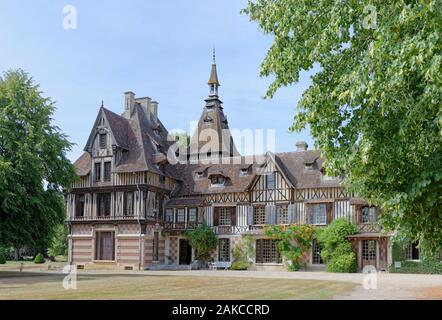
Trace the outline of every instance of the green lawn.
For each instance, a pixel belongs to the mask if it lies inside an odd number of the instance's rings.
[[[242,299],[329,299],[336,295],[354,289],[355,283],[309,280],[266,279],[248,278],[208,277],[192,276],[158,276],[130,274],[125,275],[119,274],[110,274],[96,275],[78,274],[77,290],[66,290],[61,286],[64,275],[41,273],[0,271],[0,299],[191,299],[227,299],[231,300]]]

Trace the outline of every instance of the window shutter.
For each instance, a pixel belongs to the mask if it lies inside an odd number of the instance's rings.
[[[265,207],[265,223],[267,224],[271,224],[271,210],[270,205],[267,204]]]
[[[288,207],[288,223],[291,224],[296,222],[295,219],[294,204],[289,204]]]
[[[273,204],[269,207],[271,208],[270,211],[270,218],[271,224],[275,224],[277,223],[276,214],[276,205]]]
[[[326,215],[327,219],[326,223],[329,224],[332,222],[333,218],[333,203],[327,203],[326,206]]]
[[[219,208],[217,207],[213,207],[213,226],[218,226],[219,224]]]
[[[248,206],[247,209],[247,224],[249,225],[253,225],[253,206]]]
[[[307,204],[306,207],[306,222],[307,224],[311,224],[312,222],[311,216],[312,214],[311,205]]]
[[[236,226],[236,219],[237,221],[236,217],[237,219],[236,207],[232,207],[231,210],[231,224],[232,226]]]

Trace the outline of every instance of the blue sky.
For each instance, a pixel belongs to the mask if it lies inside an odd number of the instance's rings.
[[[298,84],[280,90],[271,101],[262,99],[271,79],[259,78],[259,66],[271,43],[271,36],[266,36],[245,16],[240,14],[240,10],[247,4],[241,0],[134,1],[66,1],[44,0],[35,1],[11,0],[0,0],[0,72],[13,68],[21,68],[30,73],[39,84],[45,96],[49,96],[56,102],[57,110],[54,116],[54,121],[76,145],[68,155],[74,161],[81,153],[103,98],[106,107],[120,114],[123,110],[123,92],[131,90],[139,97],[148,96],[159,102],[159,117],[169,130],[179,128],[188,130],[190,121],[198,120],[208,93],[207,81],[209,76],[212,57],[212,46],[216,47],[218,74],[221,85],[219,92],[231,128],[276,129],[276,151],[291,151],[297,140],[306,140],[311,147],[314,143],[307,130],[300,133],[289,133],[288,129],[292,122],[297,101],[310,82],[309,76],[305,73]],[[64,16],[63,7],[68,4],[77,7],[78,30],[65,30],[62,26]]]

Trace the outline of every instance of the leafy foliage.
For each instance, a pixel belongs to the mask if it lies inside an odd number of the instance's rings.
[[[253,257],[255,254],[255,250],[253,244],[253,239],[251,235],[247,235],[243,237],[243,244],[238,244],[233,247],[232,251],[233,261],[231,267],[232,270],[246,270],[250,267],[253,262]]]
[[[284,257],[288,271],[296,271],[300,269],[302,265],[302,257],[311,247],[313,237],[316,229],[310,225],[300,225],[294,224],[289,226],[275,225],[267,226],[264,231],[265,235],[277,240],[280,254]]]
[[[64,213],[64,205],[61,193],[61,188],[66,187],[76,178],[75,171],[69,160],[65,156],[71,145],[57,127],[51,124],[51,117],[55,109],[53,103],[50,99],[42,97],[38,88],[27,74],[20,70],[6,72],[0,80],[0,230],[0,243],[18,248],[26,246],[40,248],[47,247],[51,241],[55,227],[63,221]]]
[[[45,260],[42,254],[40,253],[38,253],[35,258],[34,261],[35,264],[42,264],[46,261]]]
[[[216,249],[217,245],[217,238],[213,230],[206,224],[201,224],[196,228],[186,233],[191,246],[195,249],[195,255],[197,260],[208,261],[212,252]]]
[[[351,245],[347,240],[347,236],[357,233],[357,227],[343,218],[334,220],[326,227],[317,230],[317,240],[321,248],[321,257],[327,265],[327,271],[334,272],[356,272],[356,256]]]
[[[4,264],[6,263],[6,259],[5,254],[3,247],[0,246],[0,264]]]
[[[381,222],[386,229],[399,229],[422,241],[431,249],[437,249],[442,243],[442,149],[442,0],[412,1],[371,1],[371,8],[363,1],[258,0],[249,2],[244,12],[268,34],[273,34],[273,42],[261,66],[261,76],[272,76],[274,80],[266,94],[270,99],[279,88],[298,82],[301,72],[315,68],[318,72],[312,76],[312,82],[298,103],[298,110],[291,129],[296,131],[308,127],[325,157],[328,174],[346,175],[345,186],[371,203],[381,206],[383,210]]]
[[[50,257],[54,257],[54,258],[59,255],[67,256],[68,252],[68,229],[66,225],[65,224],[61,224],[56,227],[56,228],[54,236],[52,240],[51,246],[48,249],[48,254]]]
[[[430,251],[424,246],[419,245],[419,255],[420,261],[407,261],[405,258],[405,251],[407,247],[413,240],[399,232],[392,240],[393,241],[392,248],[392,264],[389,268],[389,272],[402,273],[432,274],[442,274],[442,266],[440,254],[440,249],[435,251]],[[396,262],[401,262],[401,268],[395,268],[394,263]]]

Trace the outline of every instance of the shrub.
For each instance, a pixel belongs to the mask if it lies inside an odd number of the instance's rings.
[[[246,235],[243,239],[243,243],[235,245],[232,250],[233,261],[231,267],[232,270],[247,270],[251,265],[253,261],[252,257],[253,257],[254,253],[253,240],[250,235]]]
[[[6,258],[4,252],[4,250],[1,246],[0,248],[0,264],[5,264],[6,262]]]
[[[45,262],[45,260],[42,254],[40,253],[38,253],[35,258],[34,261],[35,264],[41,264]]]
[[[68,229],[66,225],[65,224],[61,224],[56,227],[56,228],[54,236],[52,240],[51,245],[48,249],[48,256],[55,258],[55,257],[60,255],[67,256],[68,246]]]
[[[327,271],[332,272],[338,272],[342,273],[351,272],[356,272],[357,269],[356,264],[356,254],[354,253],[350,243],[341,243],[336,249],[333,255],[327,264]]]
[[[317,238],[318,242],[321,247],[321,256],[327,266],[327,271],[334,272],[356,272],[356,256],[351,245],[347,239],[349,235],[355,234],[357,230],[356,226],[344,219],[336,219],[328,226],[317,231]]]
[[[193,230],[186,232],[186,236],[187,236],[191,246],[195,249],[195,256],[197,260],[208,261],[212,252],[216,249],[217,245],[217,238],[214,232],[210,227],[203,223]]]
[[[442,274],[442,262],[440,262],[439,252],[432,252],[419,245],[420,257],[420,261],[407,261],[405,258],[405,249],[412,240],[400,234],[393,238],[392,253],[392,257],[393,259],[392,264],[389,268],[389,272],[394,273],[402,273],[425,274]],[[394,265],[395,262],[401,262],[401,267],[397,269]]]
[[[294,225],[284,226],[276,225],[265,227],[264,234],[269,237],[277,240],[279,253],[284,257],[284,260],[289,271],[296,271],[300,269],[303,264],[302,258],[305,252],[307,252],[311,247],[313,237],[315,232],[315,228],[309,225]]]

